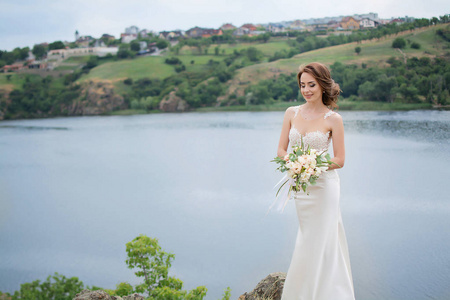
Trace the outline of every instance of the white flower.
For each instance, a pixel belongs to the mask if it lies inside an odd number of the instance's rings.
[[[287,172],[288,176],[292,178],[294,178],[295,172],[293,169],[289,169]]]
[[[310,167],[306,169],[306,173],[310,175],[313,175],[314,173],[314,169],[311,167]]]
[[[324,172],[328,170],[328,166],[323,166],[319,168],[322,170],[320,171]]]
[[[303,165],[298,162],[294,162],[293,164],[293,168],[292,168],[296,174],[299,174],[300,173],[303,166]]]
[[[318,167],[317,167],[313,170],[315,170],[315,175],[320,176],[321,172],[322,174],[322,169]]]
[[[302,173],[300,179],[302,182],[308,182],[309,179],[311,175],[305,172],[306,173]]]

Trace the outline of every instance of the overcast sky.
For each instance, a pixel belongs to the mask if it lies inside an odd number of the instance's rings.
[[[231,23],[237,27],[245,23],[263,23],[356,14],[362,14],[372,12],[378,13],[380,18],[388,18],[409,15],[417,18],[438,16],[450,13],[448,0],[339,0],[325,0],[321,1],[309,0],[153,0],[0,0],[0,50],[11,50],[16,47],[32,46],[37,43],[58,41],[74,41],[74,34],[77,29],[81,35],[90,35],[97,38],[106,33],[119,37],[126,27],[135,25],[142,29],[147,29],[156,31],[180,29],[185,30],[195,26],[217,28],[226,23]]]

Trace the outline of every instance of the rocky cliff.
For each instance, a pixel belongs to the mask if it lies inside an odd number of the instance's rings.
[[[123,97],[115,93],[113,84],[107,80],[102,81],[89,81],[82,84],[81,96],[65,107],[67,111],[68,115],[98,115],[107,113],[112,111],[127,108]]]

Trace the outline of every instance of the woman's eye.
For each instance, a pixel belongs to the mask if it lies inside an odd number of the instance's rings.
[[[310,87],[314,87],[315,85],[316,84],[311,84]]]

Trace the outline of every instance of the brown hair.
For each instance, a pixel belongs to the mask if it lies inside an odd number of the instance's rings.
[[[301,67],[297,77],[298,84],[301,90],[300,78],[303,73],[307,73],[314,77],[317,81],[323,92],[322,101],[326,106],[332,109],[338,107],[337,103],[339,95],[341,91],[339,85],[340,84],[335,83],[331,76],[329,69],[324,65],[318,62],[314,62]]]

